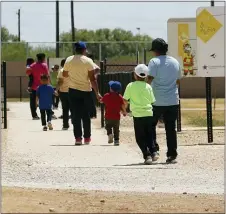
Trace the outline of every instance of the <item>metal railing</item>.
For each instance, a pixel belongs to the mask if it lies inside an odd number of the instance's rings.
[[[7,97],[6,88],[7,90],[6,85],[7,87],[6,80],[6,63],[4,60],[1,65],[1,111],[2,113],[1,118],[1,122],[3,126],[4,129],[7,129]]]

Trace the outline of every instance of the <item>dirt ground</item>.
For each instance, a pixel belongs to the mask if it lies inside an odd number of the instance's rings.
[[[42,189],[31,189],[7,187],[3,187],[2,210],[3,213],[67,213],[133,213],[199,213],[224,213],[224,195],[205,195],[201,194],[197,195],[184,193],[180,195],[178,194],[172,194],[148,193],[149,194],[121,192],[122,193],[112,192],[88,191]]]

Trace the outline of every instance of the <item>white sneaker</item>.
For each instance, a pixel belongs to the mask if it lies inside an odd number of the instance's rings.
[[[113,134],[109,134],[111,135],[108,135],[108,142],[109,144],[113,143]]]
[[[53,126],[52,126],[51,122],[48,122],[48,126],[49,130],[53,130]]]
[[[151,165],[152,163],[152,157],[149,156],[145,159],[144,164],[147,165]]]

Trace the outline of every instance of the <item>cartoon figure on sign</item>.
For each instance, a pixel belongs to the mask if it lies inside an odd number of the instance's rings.
[[[184,53],[183,56],[183,65],[184,75],[186,76],[189,75],[187,74],[194,75],[194,54],[192,52],[192,48],[189,42],[188,41],[183,44],[183,49]]]

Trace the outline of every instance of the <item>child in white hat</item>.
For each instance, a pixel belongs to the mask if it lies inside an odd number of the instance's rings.
[[[129,83],[127,86],[123,97],[126,103],[130,102],[130,108],[132,112],[134,122],[134,126],[135,134],[136,141],[143,154],[144,162],[146,164],[152,164],[153,161],[157,161],[159,157],[154,143],[152,137],[152,116],[153,118],[152,104],[156,101],[153,93],[152,88],[147,82],[146,84],[146,79],[148,75],[148,67],[144,64],[140,64],[135,67],[134,74],[135,82]]]

